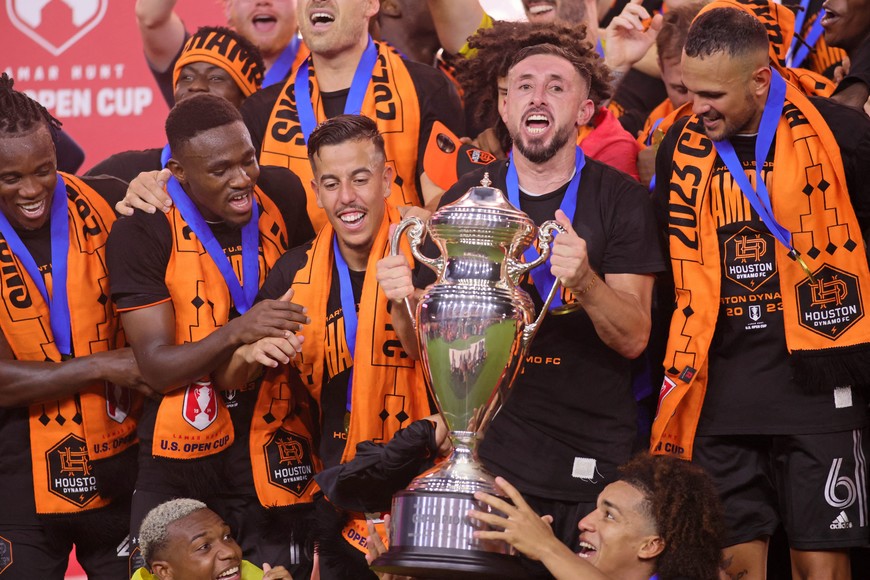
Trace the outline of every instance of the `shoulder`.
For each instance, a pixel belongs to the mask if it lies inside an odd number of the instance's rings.
[[[603,197],[616,194],[623,195],[647,197],[647,190],[635,179],[623,172],[603,162],[587,157],[581,176],[580,191],[597,192]]]
[[[288,198],[305,200],[305,191],[301,181],[298,176],[287,168],[274,166],[260,165],[260,175],[257,181],[257,184],[263,192],[272,200],[278,202]]]
[[[127,183],[115,177],[106,175],[100,176],[84,176],[80,177],[81,181],[95,192],[110,205],[114,212],[114,205],[123,199],[127,190]]]
[[[480,185],[481,181],[486,174],[494,187],[504,190],[506,186],[507,160],[501,159],[493,162],[483,167],[476,169],[465,174],[452,186],[446,191],[439,202],[439,207],[456,200],[466,193],[469,188]]]
[[[267,119],[283,91],[285,83],[278,83],[268,87],[262,88],[247,98],[241,106],[240,111],[246,124],[251,128],[251,121],[262,118],[265,115]]]
[[[144,171],[158,170],[162,168],[160,160],[161,148],[127,151],[115,154],[97,164],[86,173],[87,176],[108,175],[116,177],[126,182],[130,181]]]
[[[276,262],[259,291],[258,299],[276,299],[283,295],[293,282],[297,272],[307,264],[307,254],[313,243],[313,240],[305,244],[293,248],[282,255]]]
[[[118,246],[123,245],[125,251],[136,252],[143,247],[136,244],[147,240],[152,241],[163,242],[168,249],[171,245],[171,228],[167,217],[159,211],[151,214],[136,209],[132,216],[123,216],[115,221],[110,236],[110,245]],[[150,243],[148,247],[154,247]]]
[[[820,97],[810,97],[810,102],[819,112],[831,131],[842,152],[848,153],[859,148],[860,144],[870,139],[870,119],[863,112],[829,99]]]

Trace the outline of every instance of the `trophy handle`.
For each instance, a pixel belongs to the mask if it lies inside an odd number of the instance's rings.
[[[434,271],[440,277],[443,270],[443,258],[432,259],[425,256],[419,252],[419,247],[422,243],[425,225],[421,219],[415,216],[409,216],[401,221],[395,229],[391,238],[390,254],[394,256],[399,255],[399,246],[402,234],[406,229],[411,228],[408,233],[409,242],[412,253],[415,258]],[[416,329],[416,322],[415,315],[410,300],[407,296],[404,301],[405,307],[414,326]]]
[[[545,262],[551,253],[551,243],[554,238],[554,232],[564,233],[565,229],[554,220],[548,220],[542,224],[538,231],[539,248],[541,248],[541,252],[538,258],[528,263],[514,263],[518,279],[520,275]],[[526,326],[523,330],[522,343],[524,348],[528,347],[548,310],[551,303],[561,285],[556,278],[545,300],[540,313],[534,322]]]

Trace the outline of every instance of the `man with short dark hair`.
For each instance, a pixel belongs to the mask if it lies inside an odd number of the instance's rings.
[[[141,554],[149,569],[141,568],[133,575],[132,580],[212,580],[225,578],[229,580],[292,580],[290,573],[282,566],[272,567],[266,563],[263,570],[242,558],[242,551],[232,535],[230,527],[201,501],[180,497],[161,504],[150,510],[142,523],[139,533]]]
[[[497,161],[465,176],[442,197],[442,205],[456,200],[488,173],[493,185],[504,191],[511,202],[539,224],[554,217],[567,231],[557,235],[549,265],[539,266],[522,284],[539,310],[553,282],[563,285],[554,310],[544,320],[528,350],[523,371],[517,378],[505,405],[495,417],[480,445],[480,457],[488,469],[513,481],[539,513],[553,515],[555,535],[568,546],[576,544],[578,520],[594,509],[595,498],[616,473],[616,467],[629,459],[636,430],[630,359],[642,353],[649,336],[653,273],[664,269],[651,206],[644,188],[629,176],[585,156],[576,145],[577,131],[595,112],[588,91],[604,72],[591,46],[581,53],[548,44],[524,47],[508,70],[507,93],[500,111],[514,144],[509,161]],[[395,284],[411,294],[409,267],[396,265]],[[433,280],[420,277],[415,283],[421,287]]]
[[[270,524],[287,524],[282,518],[271,518],[256,499],[248,440],[252,416],[269,412],[258,407],[257,389],[249,388],[220,392],[213,387],[211,374],[240,346],[268,337],[286,337],[307,319],[288,297],[252,305],[258,289],[279,256],[291,245],[302,243],[314,234],[303,210],[304,192],[297,178],[281,168],[259,168],[255,151],[237,109],[219,96],[204,94],[182,100],[167,117],[166,132],[172,156],[165,164],[172,174],[166,189],[175,204],[166,214],[138,212],[121,221],[109,241],[108,266],[117,281],[111,295],[118,306],[127,336],[144,374],[164,396],[160,402],[147,404],[140,424],[141,454],[131,527],[135,530],[149,508],[175,496],[189,496],[207,500],[238,530],[244,549],[258,560],[297,565],[301,559],[288,535],[279,539]],[[310,455],[298,454],[300,464],[311,460]],[[290,190],[275,185],[292,183]]]
[[[111,302],[105,260],[107,236],[116,218],[111,206],[124,195],[124,183],[112,178],[81,178],[57,171],[55,137],[60,124],[40,104],[13,88],[13,79],[0,75],[0,259],[3,263],[0,290],[0,493],[5,503],[0,511],[0,572],[4,578],[62,580],[73,545],[79,561],[91,578],[119,578],[127,575],[127,558],[120,555],[128,530],[130,497],[136,466],[136,422],[141,404],[137,392],[153,395],[129,348],[125,348],[117,314]]]
[[[657,201],[666,217],[676,299],[664,367],[665,376],[652,435],[652,452],[690,459],[710,471],[723,499],[728,529],[725,552],[729,574],[764,575],[769,537],[781,523],[789,539],[794,577],[849,577],[849,547],[866,544],[868,536],[866,492],[866,402],[860,386],[870,382],[870,323],[866,316],[870,278],[862,233],[870,216],[870,173],[866,161],[870,146],[870,123],[863,114],[826,99],[807,97],[771,67],[767,29],[757,18],[742,9],[722,7],[701,12],[689,30],[681,63],[683,83],[693,95],[692,116],[678,120],[663,139],[657,158]]]

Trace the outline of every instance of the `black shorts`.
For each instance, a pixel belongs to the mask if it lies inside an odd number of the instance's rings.
[[[697,436],[695,441],[693,461],[710,473],[723,501],[726,525],[726,547],[772,535],[780,523],[784,526],[791,548],[803,550],[821,550],[845,548],[866,545],[868,541],[867,470],[864,451],[866,445],[867,429],[858,429],[829,433],[802,435]]]
[[[31,524],[7,525],[0,524],[0,580],[63,580],[73,545],[76,549],[76,556],[90,580],[119,580],[130,577],[129,545],[128,530],[129,505],[124,502],[116,502],[105,508],[77,515],[40,520],[35,517]]]

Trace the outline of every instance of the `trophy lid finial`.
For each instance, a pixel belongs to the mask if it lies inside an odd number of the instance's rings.
[[[487,172],[486,171],[483,177],[480,182],[481,187],[489,187],[492,183],[489,177],[489,173]]]

